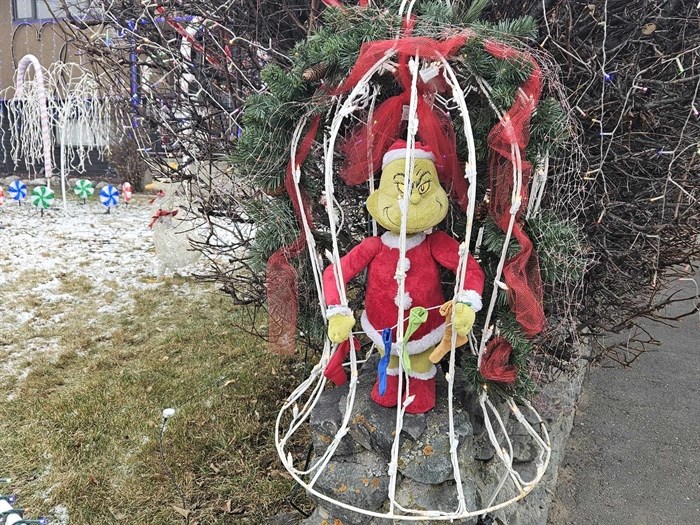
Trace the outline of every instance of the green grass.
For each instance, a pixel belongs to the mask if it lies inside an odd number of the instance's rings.
[[[174,506],[190,510],[190,524],[263,523],[266,517],[285,508],[293,484],[280,465],[273,442],[274,421],[281,401],[301,379],[294,363],[269,354],[263,343],[234,327],[238,314],[228,298],[213,293],[187,297],[176,294],[177,282],[170,280],[155,291],[138,292],[130,314],[96,316],[94,305],[77,305],[49,336],[58,337],[63,352],[58,356],[36,357],[26,380],[4,382],[17,393],[12,401],[0,402],[0,418],[5,429],[0,435],[0,474],[14,478],[13,488],[31,517],[48,513],[56,504],[67,507],[71,525],[126,523],[143,525],[183,523],[183,519]],[[170,466],[186,499],[183,505],[159,457],[158,441],[162,408],[173,407],[178,411],[169,422],[164,436],[165,462]],[[66,283],[66,288],[89,291],[89,281]],[[89,318],[103,333],[86,325]]]

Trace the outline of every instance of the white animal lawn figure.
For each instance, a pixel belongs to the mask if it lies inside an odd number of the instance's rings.
[[[156,255],[159,261],[159,275],[163,275],[168,270],[177,270],[195,264],[201,256],[200,252],[194,248],[192,243],[200,239],[195,224],[191,219],[188,208],[188,202],[185,196],[183,183],[156,181],[147,185],[146,190],[159,192],[152,202],[150,226],[153,230],[153,238]]]

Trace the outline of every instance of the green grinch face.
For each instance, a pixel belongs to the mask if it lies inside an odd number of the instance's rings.
[[[404,191],[410,191],[406,228],[407,233],[412,234],[418,233],[433,227],[441,222],[445,217],[448,211],[448,198],[446,193],[439,182],[435,165],[430,159],[415,159],[412,184],[411,188],[405,188],[405,159],[397,159],[386,165],[382,172],[379,188],[367,199],[366,205],[370,214],[381,226],[394,233],[400,233],[402,213],[400,203],[404,198]]]

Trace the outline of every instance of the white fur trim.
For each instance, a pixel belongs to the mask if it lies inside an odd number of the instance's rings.
[[[383,155],[382,168],[383,168],[388,164],[396,160],[400,159],[404,159],[408,156],[408,152],[406,148],[401,148],[397,149],[392,149],[386,152],[384,156]],[[436,158],[435,155],[429,151],[422,150],[418,149],[414,149],[414,159],[429,159],[435,162]]]
[[[412,298],[408,292],[404,292],[403,298],[399,296],[398,291],[394,301],[397,307],[401,308],[405,311],[410,309],[412,304]]]
[[[326,310],[326,319],[330,319],[334,315],[338,314],[347,315],[352,315],[353,313],[349,307],[341,305],[334,305],[332,306],[328,306]]]
[[[409,258],[404,258],[403,262],[404,262],[403,266],[403,270],[404,272],[408,272],[409,271],[411,266],[411,262]]]
[[[408,377],[423,380],[427,380],[435,377],[436,373],[436,367],[433,365],[429,371],[422,373],[416,372],[412,370]],[[409,387],[409,394],[410,392],[410,385]]]
[[[480,311],[483,305],[481,295],[477,292],[473,290],[463,290],[458,294],[457,299],[458,302],[467,304],[476,312]]]
[[[400,236],[389,231],[388,231],[381,235],[381,242],[388,247],[394,249],[398,249],[400,244]],[[421,233],[416,234],[406,237],[406,249],[407,251],[419,245],[427,238],[426,234],[421,232]]]
[[[441,340],[444,334],[445,328],[445,324],[443,323],[421,338],[416,340],[411,340],[406,344],[407,352],[411,355],[423,352],[429,348],[437,345]],[[376,328],[372,326],[367,317],[366,311],[363,311],[361,318],[361,325],[365,333],[376,346],[383,349],[384,347],[381,334]],[[395,342],[392,345],[391,355],[397,355],[402,346]]]
[[[409,375],[410,378],[414,378],[423,380],[427,380],[435,377],[437,368],[433,365],[428,372],[421,373],[412,371]],[[399,372],[399,368],[397,367],[395,368],[389,368],[386,370],[387,376],[398,376]]]

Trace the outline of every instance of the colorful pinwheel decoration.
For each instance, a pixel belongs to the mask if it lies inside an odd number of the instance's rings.
[[[100,192],[99,197],[101,202],[107,209],[107,213],[110,213],[112,207],[114,207],[118,204],[119,196],[119,191],[115,187],[111,185],[106,185]]]
[[[85,204],[87,199],[94,193],[94,187],[91,181],[85,179],[77,180],[74,191],[77,196],[83,200],[83,204]]]
[[[35,188],[32,192],[31,196],[31,200],[32,204],[41,210],[41,214],[43,217],[44,210],[49,208],[53,203],[55,199],[55,195],[53,191],[49,188],[45,186],[41,186]]]
[[[27,197],[27,187],[21,180],[16,180],[9,184],[8,191],[10,196],[13,200],[17,201],[20,206],[22,201]]]

